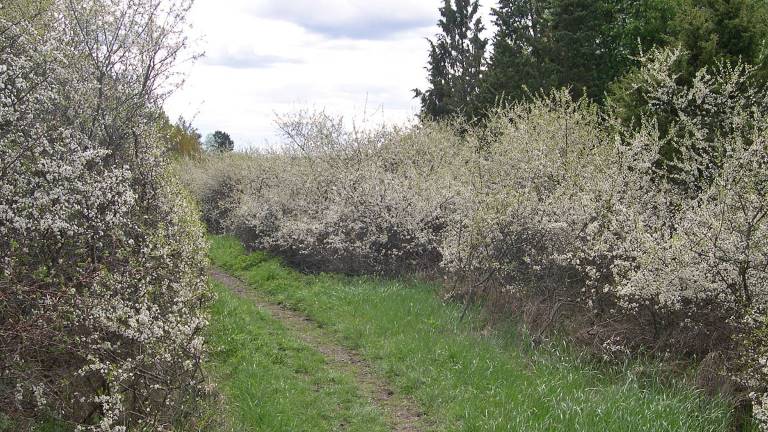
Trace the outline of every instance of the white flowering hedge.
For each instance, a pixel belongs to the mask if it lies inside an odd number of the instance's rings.
[[[282,150],[264,154],[213,156],[185,167],[185,182],[201,201],[206,216],[216,229],[237,234],[249,247],[273,250],[308,268],[349,272],[395,272],[439,269],[453,278],[453,295],[462,297],[493,293],[499,298],[536,300],[550,308],[545,325],[566,318],[561,312],[579,310],[579,333],[610,353],[646,349],[701,356],[717,350],[732,354],[733,371],[753,390],[757,413],[762,413],[768,349],[764,319],[768,298],[768,235],[766,197],[768,190],[768,107],[765,90],[751,87],[749,67],[725,65],[698,73],[693,83],[683,84],[674,71],[681,52],[669,49],[648,54],[635,78],[631,93],[643,98],[646,108],[630,123],[619,109],[602,112],[585,100],[573,100],[565,90],[493,112],[484,127],[426,122],[407,129],[350,130],[324,114],[303,114],[281,121],[287,144]]]
[[[147,0],[116,1],[84,0],[56,2],[33,19],[0,20],[0,410],[24,427],[22,419],[49,415],[84,431],[167,430],[193,417],[201,393],[203,341],[200,334],[206,322],[204,311],[209,295],[205,284],[206,246],[198,216],[166,163],[154,125],[169,69],[186,42],[179,30],[187,5]]]
[[[181,170],[185,173],[185,181],[198,198],[205,218],[211,228],[238,234],[248,246],[276,251],[307,268],[357,273],[412,269],[419,263],[437,263],[439,259],[438,240],[453,201],[451,160],[459,156],[460,141],[447,126],[435,125],[418,131],[386,130],[347,131],[339,122],[323,114],[309,114],[285,119],[282,123],[288,143],[281,151],[250,155],[235,154],[208,157],[202,163],[192,162]]]

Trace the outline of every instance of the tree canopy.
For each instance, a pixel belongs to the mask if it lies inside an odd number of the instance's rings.
[[[422,103],[422,113],[432,118],[461,115],[470,120],[483,116],[486,111],[503,103],[522,100],[535,93],[565,87],[576,97],[584,96],[601,104],[610,96],[616,101],[615,91],[638,69],[640,56],[655,48],[681,48],[686,53],[679,61],[680,80],[690,83],[701,68],[741,62],[755,66],[754,78],[762,82],[768,81],[765,44],[768,37],[768,2],[757,0],[499,0],[491,14],[495,30],[491,39],[492,47],[486,57],[487,40],[483,36],[484,26],[478,15],[478,2],[469,0],[444,0],[438,24],[441,30],[429,44],[428,77],[430,86],[425,91],[415,90]]]
[[[234,142],[228,133],[218,130],[213,133],[214,134],[209,134],[206,138],[205,143],[207,151],[222,152],[231,152],[234,148]]]
[[[191,157],[200,156],[202,153],[201,135],[189,120],[180,117],[175,124],[171,124],[167,116],[163,114],[160,120],[160,129],[163,140],[168,151],[179,156]]]

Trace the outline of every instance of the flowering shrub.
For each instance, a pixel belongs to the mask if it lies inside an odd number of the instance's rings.
[[[609,277],[615,281],[609,288],[627,310],[652,310],[667,328],[687,328],[705,337],[705,350],[735,348],[736,363],[741,369],[740,378],[752,389],[757,411],[764,410],[766,376],[760,365],[766,364],[764,319],[768,299],[766,293],[768,230],[765,219],[767,160],[768,95],[764,89],[751,85],[751,68],[724,64],[713,70],[700,70],[690,87],[677,84],[674,66],[681,51],[666,51],[646,59],[639,87],[663,119],[648,117],[638,132],[624,134],[628,137],[618,153],[625,166],[614,177],[613,183],[623,185],[607,207],[606,219],[611,229],[593,227],[597,234],[582,252],[591,256],[599,244],[611,244]],[[729,346],[722,346],[723,337],[730,337]],[[603,240],[611,230],[610,241]]]
[[[441,248],[444,258],[443,267],[455,274],[505,287],[505,291],[528,295],[550,295],[553,288],[564,292],[579,279],[564,254],[571,251],[594,206],[595,196],[603,186],[598,180],[609,162],[606,157],[610,147],[606,145],[606,135],[600,127],[596,108],[583,100],[574,102],[566,92],[558,92],[527,105],[517,105],[492,113],[487,129],[479,135],[469,135],[466,149],[467,173],[457,209],[447,227]]]
[[[371,131],[347,131],[335,120],[321,113],[286,119],[281,123],[289,142],[281,151],[254,155],[230,155],[212,156],[202,163],[191,162],[181,170],[187,174],[186,182],[199,200],[204,213],[222,224],[225,231],[236,232],[250,247],[274,250],[308,268],[357,273],[376,271],[405,271],[424,261],[439,262],[438,238],[453,196],[449,161],[458,155],[459,141],[446,126],[432,125],[418,131],[383,129]]]
[[[451,295],[463,297],[494,291],[505,299],[532,299],[549,307],[543,326],[559,320],[580,320],[580,336],[589,335],[608,357],[644,348],[700,357],[716,350],[732,353],[732,371],[751,389],[758,413],[764,412],[766,373],[765,313],[768,270],[766,211],[768,102],[764,91],[751,85],[749,67],[729,65],[699,72],[691,84],[681,84],[675,71],[682,51],[668,50],[650,53],[633,76],[632,94],[641,94],[647,105],[631,122],[619,106],[602,113],[587,100],[573,100],[566,91],[557,91],[528,103],[495,110],[483,126],[425,123],[407,129],[350,130],[324,114],[301,114],[281,122],[288,144],[279,151],[264,154],[213,156],[185,167],[185,181],[224,231],[235,233],[251,247],[271,249],[313,268],[351,272],[390,272],[439,268],[455,281]],[[563,304],[581,310],[578,318],[561,315]]]
[[[146,0],[123,2],[94,1],[54,2],[38,22],[0,20],[0,275],[0,411],[19,419],[48,414],[77,426],[77,430],[120,431],[129,428],[165,430],[192,413],[201,388],[202,329],[206,321],[203,307],[207,304],[205,241],[197,216],[163,158],[153,124],[165,75],[185,41],[175,27],[180,26],[185,6]],[[145,37],[148,30],[158,38]]]

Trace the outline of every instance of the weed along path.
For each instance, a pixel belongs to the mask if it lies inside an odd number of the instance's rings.
[[[372,367],[354,351],[334,343],[330,335],[326,334],[320,326],[305,315],[268,301],[257,292],[235,277],[214,266],[210,271],[210,276],[236,295],[251,302],[261,309],[267,311],[305,344],[322,354],[329,367],[352,375],[360,394],[370,400],[383,412],[386,423],[393,432],[418,432],[427,430],[427,420],[412,398],[397,393],[387,381],[375,373]],[[340,424],[339,429],[344,430],[346,425]]]

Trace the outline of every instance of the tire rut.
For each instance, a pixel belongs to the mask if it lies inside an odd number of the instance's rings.
[[[428,430],[426,419],[416,403],[411,398],[399,394],[381,377],[377,375],[370,364],[361,357],[359,353],[328,341],[329,337],[323,334],[321,328],[307,316],[266,300],[255,290],[247,286],[244,282],[220,269],[213,267],[210,271],[210,276],[224,285],[238,296],[248,299],[261,308],[268,311],[273,317],[279,320],[298,336],[302,341],[322,354],[330,366],[336,369],[348,372],[352,374],[362,394],[370,398],[384,413],[391,430],[397,432],[419,432]]]

